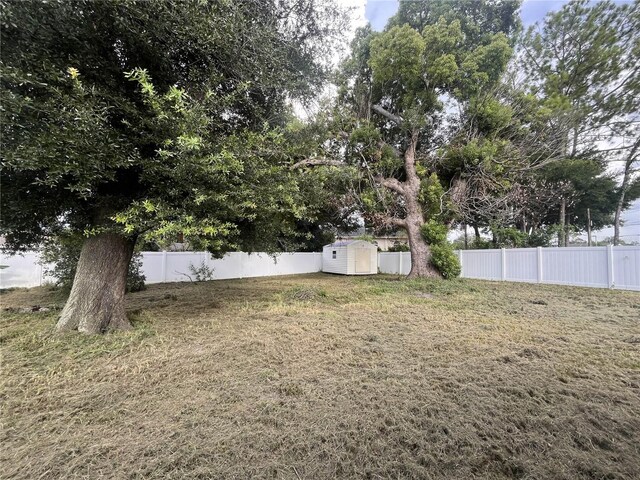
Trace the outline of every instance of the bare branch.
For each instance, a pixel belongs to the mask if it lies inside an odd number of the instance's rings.
[[[330,166],[343,167],[347,165],[339,160],[335,160],[324,158],[311,158],[309,159],[305,159],[298,162],[291,166],[290,169],[292,170],[308,166]]]
[[[373,105],[372,110],[390,120],[398,125],[402,125],[404,121],[402,117],[393,114],[385,109],[379,105]]]

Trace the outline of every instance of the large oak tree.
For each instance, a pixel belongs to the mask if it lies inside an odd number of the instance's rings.
[[[62,230],[81,233],[85,238],[71,294],[58,323],[58,329],[91,333],[129,326],[124,307],[125,276],[137,238],[169,238],[179,232],[217,254],[236,248],[275,250],[296,231],[296,223],[315,217],[300,194],[301,185],[281,163],[282,136],[272,128],[285,124],[288,100],[311,95],[325,77],[326,69],[320,60],[341,27],[340,13],[332,4],[310,0],[183,1],[2,1],[1,101],[2,165],[2,218],[0,233],[6,237],[6,247],[14,251],[33,248]]]

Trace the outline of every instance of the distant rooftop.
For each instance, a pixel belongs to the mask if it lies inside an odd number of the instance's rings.
[[[356,239],[352,240],[345,240],[337,241],[333,243],[324,246],[329,247],[342,247],[355,243],[359,242],[363,242],[370,243],[365,240],[359,240]]]

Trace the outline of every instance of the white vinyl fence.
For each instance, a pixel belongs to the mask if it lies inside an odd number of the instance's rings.
[[[456,252],[462,262],[462,277],[482,279],[570,285],[633,290],[640,291],[640,246],[619,246],[615,247],[582,247],[481,250],[464,250]],[[143,252],[142,270],[148,283],[155,283],[189,281],[188,275],[193,276],[189,266],[199,267],[203,264],[213,269],[213,279],[223,279],[313,273],[322,270],[322,253],[283,253],[274,257],[263,253],[229,253],[221,259],[213,259],[207,252]],[[37,253],[27,253],[23,255],[10,256],[0,255],[0,288],[38,286],[54,279],[44,277]],[[379,272],[393,274],[408,274],[412,265],[409,252],[380,252],[379,257]]]
[[[146,283],[156,283],[190,281],[189,276],[194,277],[190,267],[200,268],[203,264],[213,270],[213,279],[225,279],[310,273],[322,271],[322,253],[283,253],[273,256],[263,253],[249,253],[237,252],[229,253],[220,259],[215,259],[207,252],[142,252],[142,272],[146,278]],[[55,279],[44,276],[44,269],[39,263],[38,253],[29,252],[22,255],[7,256],[0,254],[0,288],[39,286]]]
[[[42,285],[48,281],[52,281],[54,279],[45,278],[43,266],[39,262],[39,254],[32,252],[8,256],[4,254],[0,253],[0,288],[21,287],[30,287]]]
[[[146,283],[156,283],[190,281],[187,275],[193,277],[190,266],[199,267],[203,264],[213,269],[213,279],[228,279],[252,277],[286,275],[319,272],[322,266],[322,253],[283,253],[273,256],[263,253],[251,253],[235,252],[229,253],[220,259],[215,259],[207,252],[143,252],[142,271],[146,277]]]
[[[462,269],[461,276],[465,278],[554,284],[635,290],[640,291],[640,246],[608,246],[600,247],[535,248],[481,250],[462,250],[456,252],[460,260]],[[379,256],[379,268],[382,273],[401,274],[408,274],[412,265],[409,252],[395,253],[381,252]]]

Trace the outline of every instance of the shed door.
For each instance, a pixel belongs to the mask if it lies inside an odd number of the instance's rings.
[[[369,273],[371,269],[371,254],[370,249],[366,248],[355,248],[355,273]]]

